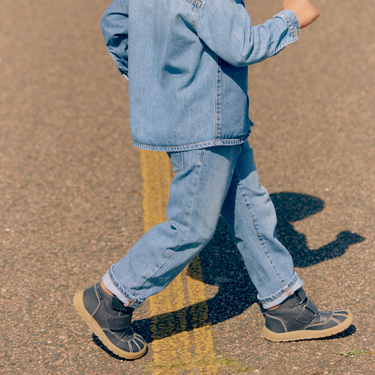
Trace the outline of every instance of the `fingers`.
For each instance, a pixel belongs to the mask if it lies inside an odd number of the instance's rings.
[[[320,15],[320,11],[308,0],[283,0],[283,9],[288,9],[293,11],[296,15],[301,29],[308,26],[316,20]]]

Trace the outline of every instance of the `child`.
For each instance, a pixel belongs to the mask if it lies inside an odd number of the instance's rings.
[[[252,150],[247,140],[252,124],[248,117],[249,103],[247,92],[247,66],[275,55],[299,37],[301,29],[317,19],[319,13],[308,0],[284,0],[282,11],[261,25],[253,27],[242,0],[115,0],[104,13],[101,25],[108,50],[120,71],[129,82],[130,125],[135,146],[145,149],[168,152],[175,174],[170,187],[170,196],[167,208],[168,221],[149,230],[119,262],[111,267],[99,283],[75,296],[74,301],[77,310],[108,349],[123,358],[132,359],[141,357],[146,352],[146,345],[142,337],[130,328],[132,312],[148,298],[164,289],[213,237],[220,214],[226,221],[241,253],[252,281],[257,289],[259,300],[265,310],[264,338],[274,341],[286,341],[326,337],[343,331],[350,326],[353,319],[351,312],[340,310],[322,312],[308,299],[302,287],[303,283],[294,271],[292,257],[275,236],[276,218],[274,207],[266,190],[259,183]]]

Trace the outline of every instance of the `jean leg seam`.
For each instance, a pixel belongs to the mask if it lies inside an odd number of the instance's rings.
[[[275,299],[276,299],[286,293],[288,296],[290,292],[292,294],[291,290],[295,287],[293,286],[300,281],[302,281],[296,273],[294,273],[292,278],[288,281],[286,285],[289,285],[287,289],[283,286],[281,291],[281,289],[275,293],[269,296],[262,298],[261,298],[258,300],[262,303],[273,301]]]
[[[162,269],[165,264],[175,252],[179,250],[186,242],[187,238],[187,234],[190,228],[192,213],[193,208],[194,206],[197,189],[198,183],[200,179],[201,169],[202,171],[202,165],[199,166],[199,171],[196,182],[192,201],[191,208],[189,215],[189,219],[187,228],[185,233],[184,234],[183,240],[182,242],[175,250],[171,251],[171,253],[164,261],[150,276],[146,278],[142,284],[141,284],[136,288],[134,288],[134,292],[138,290],[161,269]]]
[[[192,201],[191,209],[189,215],[189,220],[187,229],[186,229],[184,241],[186,242],[187,234],[190,228],[192,213],[196,197],[197,189],[198,184],[200,180],[200,177],[202,169],[202,162],[201,160],[199,167],[199,171],[196,182],[195,187],[194,193]],[[200,153],[200,159],[203,160],[203,149]]]
[[[113,283],[117,288],[126,298],[134,303],[138,304],[142,304],[144,301],[140,300],[133,295],[128,292],[119,282],[114,274],[113,270],[113,266],[112,265],[109,271],[109,275]]]
[[[182,151],[181,151],[179,156],[180,162],[180,172],[182,172],[184,167],[183,156]]]
[[[150,275],[143,281],[144,282],[137,287],[133,289],[135,293],[137,291],[144,286],[146,282],[152,278],[158,271],[162,269],[166,262],[170,259],[172,255],[182,247],[185,242],[185,241],[182,243],[175,249],[177,250],[171,251],[170,255],[166,258],[165,259],[163,263]]]
[[[284,286],[278,275],[274,269],[274,268],[267,256],[266,251],[265,251],[262,243],[259,237],[259,235],[255,225],[254,220],[250,211],[247,205],[240,189],[239,185],[234,177],[233,176],[233,180],[239,193],[241,197],[241,199],[245,206],[250,218],[253,225],[255,231],[257,235],[257,238],[263,253],[273,272],[279,281],[283,289],[284,289]]]

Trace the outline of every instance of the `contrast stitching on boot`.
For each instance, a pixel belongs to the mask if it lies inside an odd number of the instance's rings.
[[[342,322],[332,317],[331,320],[332,320],[338,324],[341,324]]]
[[[115,331],[107,330],[103,329],[103,331],[106,331],[111,334],[119,341],[124,343],[128,343],[129,345],[130,348],[131,346],[131,351],[133,351],[133,349],[131,345],[130,344],[131,342],[135,342],[134,341],[133,339],[125,340],[118,335],[117,335]]]
[[[287,328],[283,320],[282,319],[275,316],[270,315],[266,313],[265,314],[266,316],[273,319],[277,320],[282,324],[285,331],[286,332],[288,332]]]
[[[138,343],[136,342],[138,341],[133,340],[134,344],[138,347],[138,350],[141,350],[142,349]]]
[[[346,317],[349,315],[343,311],[339,312],[335,311],[333,311],[333,313],[335,316],[339,316]]]
[[[94,316],[99,309],[101,304],[100,301],[101,300],[99,296],[98,297],[98,292],[96,284],[94,287],[95,294],[98,299],[98,304],[97,306],[91,315],[92,316]]]
[[[306,330],[308,328],[322,326],[326,324],[329,320],[327,321],[321,322],[313,324],[309,323],[308,323],[304,329]]]

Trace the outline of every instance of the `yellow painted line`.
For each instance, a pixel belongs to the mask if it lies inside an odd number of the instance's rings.
[[[187,282],[189,298],[189,304],[193,306],[191,314],[193,315],[193,321],[199,322],[194,327],[195,359],[201,359],[205,358],[214,359],[216,355],[214,348],[211,328],[211,324],[208,320],[208,307],[206,301],[206,288],[203,279],[201,264],[198,256],[190,263],[189,272],[192,277],[187,277]],[[205,366],[204,368],[200,368],[199,374],[204,375],[217,374],[217,368],[214,366]]]
[[[207,323],[208,315],[208,307],[206,303],[206,288],[203,281],[201,264],[198,256],[189,267],[194,279],[187,275],[185,270],[173,280],[171,284],[160,293],[149,298],[149,304],[151,319],[151,329],[153,341],[152,346],[154,363],[170,363],[178,361],[184,361],[189,363],[193,360],[215,358],[215,354],[210,323]],[[168,156],[164,153],[141,150],[140,160],[143,182],[143,216],[145,232],[154,226],[167,220],[166,209],[169,193],[169,187],[173,174]],[[218,370],[216,366],[197,366],[200,375],[216,375]],[[155,371],[153,375],[178,375],[180,369],[176,368],[172,369],[163,368]],[[186,331],[187,325],[187,306],[191,306],[191,312],[194,323],[194,330],[190,332]],[[192,371],[192,366],[183,367],[183,371]]]

